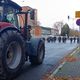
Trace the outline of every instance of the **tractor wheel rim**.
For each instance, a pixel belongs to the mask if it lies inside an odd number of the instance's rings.
[[[19,43],[15,41],[13,42],[11,42],[8,47],[7,49],[6,56],[6,61],[7,65],[10,69],[14,69],[17,68],[20,63],[22,54],[21,47]]]

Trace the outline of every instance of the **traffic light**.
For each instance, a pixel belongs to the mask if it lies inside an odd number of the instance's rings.
[[[68,21],[70,18],[70,16],[68,16]]]

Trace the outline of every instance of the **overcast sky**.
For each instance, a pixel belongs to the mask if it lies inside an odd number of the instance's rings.
[[[58,21],[62,21],[67,22],[69,23],[71,27],[75,26],[75,23],[73,23],[74,19],[72,18],[75,18],[75,11],[79,11],[80,9],[80,0],[12,0],[14,1],[22,6],[30,6],[30,7],[38,9],[38,19],[41,23],[42,25],[46,27],[46,26],[49,27],[47,26],[52,27],[55,22]],[[67,16],[69,15],[70,16],[70,20],[68,21]]]

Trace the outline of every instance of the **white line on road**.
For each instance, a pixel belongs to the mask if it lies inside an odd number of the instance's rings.
[[[52,73],[50,77],[54,76],[63,66],[66,62],[65,60],[63,63],[59,65],[57,69]],[[71,56],[76,53],[76,52],[78,49],[77,47],[77,49],[73,51],[70,55]]]
[[[59,70],[60,69],[61,69],[66,62],[62,62],[64,63],[60,64],[60,66],[58,66],[58,68],[53,72],[54,76]]]

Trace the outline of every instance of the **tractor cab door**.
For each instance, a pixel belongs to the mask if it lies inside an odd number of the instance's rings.
[[[15,12],[15,9],[9,6],[8,6],[4,8],[2,7],[4,6],[0,6],[0,22],[6,22],[11,23],[16,26],[18,26],[18,22],[17,17],[15,14],[16,10]]]
[[[19,6],[15,3],[11,1],[5,0],[1,0],[3,1],[0,0],[0,18],[0,22],[7,22],[12,24],[16,26],[17,27],[18,27],[18,23],[17,16],[18,15],[14,14],[20,10],[20,6]]]
[[[30,32],[31,28],[30,24],[29,26],[28,23],[28,18],[29,12],[20,12],[16,13],[18,19],[19,27],[26,40],[30,40],[31,36]]]
[[[3,8],[4,7],[0,6],[0,23],[2,21],[3,13]]]

